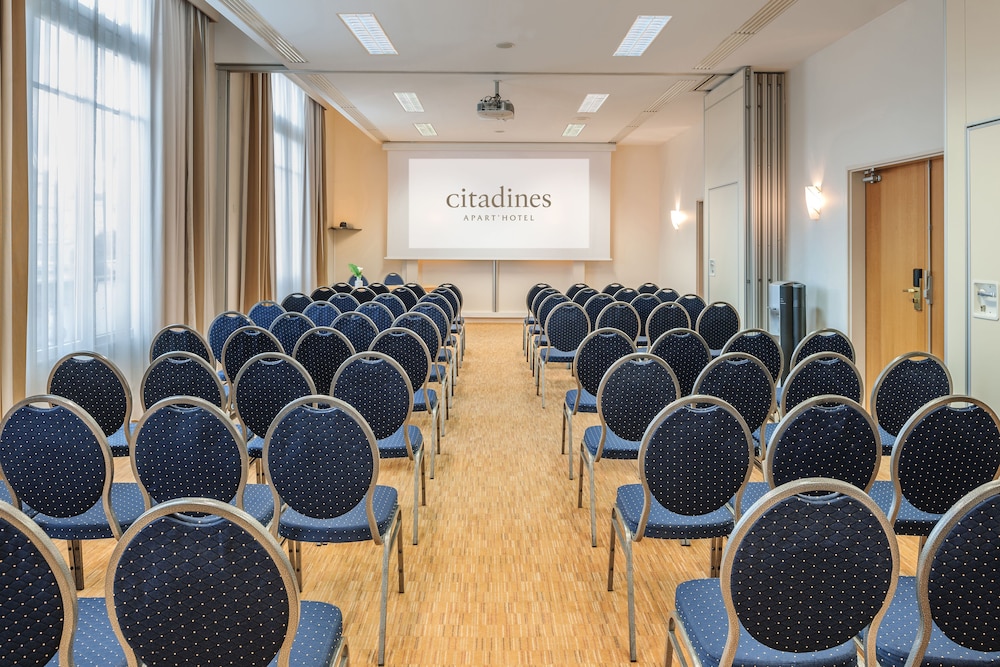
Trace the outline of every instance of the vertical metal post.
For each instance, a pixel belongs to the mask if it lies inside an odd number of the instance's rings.
[[[492,278],[493,282],[492,299],[492,312],[495,313],[499,312],[498,309],[499,298],[498,294],[499,290],[498,264],[498,260],[493,260],[493,273]]]

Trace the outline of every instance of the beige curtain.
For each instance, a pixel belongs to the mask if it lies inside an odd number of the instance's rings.
[[[306,135],[306,182],[307,212],[312,239],[312,246],[314,250],[312,285],[317,286],[330,284],[327,268],[326,242],[328,235],[327,228],[327,211],[325,161],[325,130],[324,107],[310,98],[307,104]]]
[[[25,387],[28,274],[28,170],[25,56],[25,26],[24,3],[18,0],[0,0],[0,241],[3,245],[0,249],[0,406],[4,413],[24,395]]]

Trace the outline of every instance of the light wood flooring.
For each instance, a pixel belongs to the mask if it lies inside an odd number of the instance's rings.
[[[566,390],[575,386],[565,366],[548,369],[547,407],[543,410],[521,350],[520,322],[470,321],[467,349],[434,480],[427,479],[427,505],[420,508],[420,545],[411,545],[413,468],[407,460],[383,461],[379,483],[397,487],[403,515],[405,594],[395,591],[395,556],[390,563],[386,665],[629,665],[624,556],[618,548],[615,591],[606,591],[611,506],[617,485],[638,481],[635,461],[602,461],[596,466],[598,547],[591,548],[587,485],[583,508],[577,509],[577,481],[567,479],[567,456],[560,455],[561,401]],[[329,601],[343,609],[352,665],[376,665],[381,558],[381,548],[370,543],[303,547],[305,586],[301,598]],[[662,665],[666,622],[677,582],[707,575],[708,540],[685,547],[670,541],[644,540],[635,547],[638,665]],[[84,543],[86,596],[103,596],[104,571],[113,543],[107,540]],[[903,573],[913,574],[916,560],[916,540],[902,537]],[[576,417],[574,464],[584,427],[599,423],[594,415]],[[127,461],[118,461],[116,479],[132,478]],[[415,421],[429,437],[429,421],[419,414]],[[888,478],[888,460],[884,458],[880,478]]]

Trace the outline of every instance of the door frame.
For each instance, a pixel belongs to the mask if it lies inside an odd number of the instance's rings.
[[[848,296],[848,334],[855,347],[858,369],[866,368],[866,258],[866,201],[864,172],[870,169],[883,169],[917,161],[927,161],[944,156],[942,151],[917,155],[889,161],[884,161],[860,165],[848,170],[848,251],[849,255]],[[944,281],[944,275],[935,276],[935,280]],[[866,394],[870,393],[871,387],[865,386]],[[867,396],[863,396],[863,403],[867,404]],[[944,294],[943,290],[938,293]]]

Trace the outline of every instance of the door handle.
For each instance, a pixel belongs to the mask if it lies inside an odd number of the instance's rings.
[[[904,289],[902,293],[908,293],[912,295],[912,300],[914,311],[922,311],[923,307],[923,297],[922,290],[918,287],[914,287],[912,288]]]

